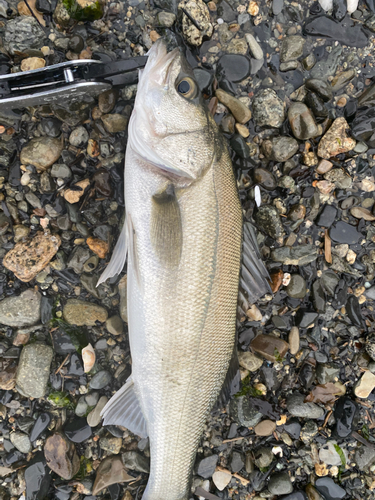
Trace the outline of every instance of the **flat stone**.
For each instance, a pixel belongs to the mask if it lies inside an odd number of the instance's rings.
[[[17,296],[13,296],[7,297],[0,302],[0,324],[16,327],[23,327],[35,325],[40,321],[40,315],[41,295],[36,289],[28,289]]]
[[[265,89],[258,92],[255,96],[253,102],[253,116],[255,121],[258,126],[268,126],[277,128],[281,126],[285,118],[285,109],[283,101],[279,98],[274,90],[270,89]]]
[[[316,123],[313,115],[309,108],[305,104],[298,102],[293,102],[288,111],[288,119],[294,135],[297,139],[304,140],[308,139],[313,138],[319,135],[320,131]]]
[[[120,335],[123,333],[123,323],[122,319],[118,316],[117,315],[111,317],[107,319],[106,323],[106,327],[109,333],[110,333],[115,336]]]
[[[291,355],[295,355],[299,351],[300,341],[299,329],[295,326],[293,326],[290,331],[288,338],[289,347]]]
[[[252,115],[250,109],[242,102],[238,99],[221,89],[217,89],[215,93],[216,96],[222,104],[223,104],[230,110],[237,122],[241,124],[245,124],[250,120]]]
[[[366,371],[362,376],[357,386],[356,386],[354,391],[356,396],[362,399],[366,399],[371,393],[375,387],[375,375],[370,372],[371,371]]]
[[[97,321],[103,323],[107,320],[108,314],[105,308],[94,303],[84,301],[76,299],[69,299],[66,304],[63,310],[64,319],[70,324],[74,324],[78,326],[95,326]]]
[[[38,172],[42,172],[46,170],[55,163],[56,163],[60,156],[64,145],[60,139],[45,136],[39,138],[32,139],[21,151],[20,158],[21,163],[28,165],[34,165]]]
[[[336,450],[335,446],[337,446],[337,442],[333,440],[327,442],[319,448],[319,457],[320,461],[328,465],[335,466],[341,466],[342,464],[341,458],[339,454]],[[343,453],[345,457],[345,461],[348,462],[348,456],[347,451],[341,448]]]
[[[229,473],[221,471],[217,471],[212,475],[212,479],[216,487],[219,491],[223,491],[230,482],[233,476]]]
[[[301,36],[297,35],[293,35],[284,38],[282,42],[280,53],[280,62],[285,63],[289,61],[293,61],[297,59],[303,55],[303,48],[305,43],[305,39]]]
[[[219,456],[215,454],[201,460],[198,465],[197,470],[197,474],[202,477],[206,479],[207,479],[211,478],[215,470],[218,460]]]
[[[249,399],[245,396],[241,396],[232,399],[230,403],[230,414],[233,419],[241,425],[245,427],[254,427],[262,420],[263,416],[252,404]]]
[[[263,360],[254,354],[250,352],[239,352],[238,355],[239,362],[240,366],[250,371],[250,372],[254,372],[258,370],[262,365],[263,364]]]
[[[84,180],[78,182],[74,185],[74,189],[66,189],[64,192],[64,197],[67,202],[71,204],[77,203],[84,194],[86,189],[90,184],[90,180],[88,179],[82,179]]]
[[[111,453],[115,455],[120,453],[120,452],[122,445],[122,441],[123,441],[121,437],[109,437],[107,438],[105,437],[100,439],[99,444],[100,448]]]
[[[333,479],[329,477],[321,477],[316,480],[315,485],[316,489],[323,495],[326,500],[340,500],[346,497],[346,491],[342,487],[335,483]]]
[[[57,252],[61,243],[60,235],[48,233],[38,232],[31,240],[18,242],[5,256],[3,260],[3,265],[17,276],[22,282],[28,282],[34,278],[41,270],[45,268]]]
[[[271,448],[268,448],[263,446],[255,451],[254,452],[254,464],[258,467],[260,468],[264,468],[269,467],[273,460],[274,456]]]
[[[286,291],[289,297],[294,298],[300,299],[304,298],[307,292],[307,287],[306,283],[304,279],[301,275],[297,274],[292,274],[289,283],[286,288]]]
[[[262,146],[262,150],[264,154],[268,159],[273,160],[277,162],[284,162],[291,158],[298,151],[299,147],[297,140],[291,137],[283,136],[275,137],[270,140],[263,141]]]
[[[50,372],[50,367],[53,355],[53,349],[45,344],[34,343],[23,347],[20,357],[16,381],[17,386],[24,395],[28,397],[39,398],[44,396],[46,391]]]
[[[23,453],[27,454],[28,453],[32,450],[32,446],[29,438],[28,435],[22,432],[17,431],[10,434],[10,440],[16,449]]]
[[[304,266],[316,260],[318,255],[318,249],[313,245],[300,245],[296,247],[285,247],[277,248],[271,252],[271,256],[272,260],[276,262],[280,262],[286,265]]]
[[[338,243],[356,244],[362,236],[357,230],[356,227],[349,224],[343,221],[339,221],[333,226],[331,228],[329,233],[332,240]]]
[[[69,480],[79,471],[80,463],[74,444],[71,442],[64,436],[60,433],[56,433],[47,438],[44,448],[44,452],[49,468],[64,479]]]
[[[274,336],[261,334],[256,337],[250,344],[251,348],[256,352],[260,354],[266,359],[272,362],[275,362],[283,358],[287,352],[289,348],[289,344],[283,340]]]
[[[100,414],[106,404],[108,400],[107,396],[102,396],[99,400],[95,408],[88,414],[87,419],[87,423],[88,423],[90,427],[96,427],[100,423],[102,418]]]
[[[263,51],[261,47],[252,34],[248,33],[246,35],[245,33],[245,38],[248,44],[250,52],[254,58],[258,60],[262,60],[264,56]]]
[[[276,423],[270,420],[263,420],[255,426],[254,430],[256,435],[259,436],[269,436],[273,434],[273,433],[276,429]]]
[[[361,446],[356,450],[355,455],[355,460],[357,467],[360,471],[362,471],[372,465],[375,461],[375,449],[370,448],[366,446]]]
[[[97,372],[91,380],[89,386],[92,389],[98,390],[103,388],[107,386],[111,381],[112,377],[110,373],[109,372],[105,370],[100,370],[102,371]]]
[[[320,141],[317,152],[319,157],[327,159],[339,155],[339,154],[353,150],[356,144],[355,140],[347,135],[347,131],[349,130],[349,126],[344,117],[339,117],[334,121],[332,125]]]
[[[324,410],[320,407],[314,403],[304,403],[305,396],[298,393],[294,393],[287,398],[287,408],[290,413],[294,416],[302,418],[318,419],[324,417]]]
[[[332,169],[333,165],[333,163],[327,160],[324,159],[320,161],[316,169],[316,171],[317,173],[322,175],[328,172]]]
[[[290,479],[288,473],[282,472],[280,473],[272,474],[267,486],[269,491],[274,495],[284,495],[289,494],[293,491],[293,487]]]
[[[128,117],[123,115],[114,113],[115,114],[107,114],[102,116],[101,119],[103,122],[105,129],[110,133],[116,133],[124,131],[126,129],[128,122]]]
[[[120,457],[118,455],[105,458],[100,464],[96,472],[96,478],[93,486],[92,493],[95,497],[99,493],[104,489],[113,484],[124,482],[129,482],[134,480],[134,477],[129,475],[126,470],[122,462]]]

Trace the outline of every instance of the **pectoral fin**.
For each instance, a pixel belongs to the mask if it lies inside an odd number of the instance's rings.
[[[101,275],[98,281],[96,286],[98,286],[105,281],[110,278],[120,273],[124,267],[127,255],[128,245],[128,234],[127,221],[126,218],[121,232],[115,247],[110,261],[105,270]]]
[[[162,190],[152,196],[152,204],[150,228],[150,237],[153,248],[160,262],[170,267],[178,265],[180,260],[182,248],[182,225],[180,209],[173,185],[168,183]]]
[[[134,391],[134,385],[133,381],[130,377],[123,387],[111,398],[102,411],[100,415],[104,418],[103,425],[119,425],[128,429],[133,433],[143,438],[148,437],[147,424],[142,412],[138,398]]]

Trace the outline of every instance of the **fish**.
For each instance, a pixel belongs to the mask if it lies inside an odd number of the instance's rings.
[[[140,73],[134,108],[129,123],[125,163],[125,222],[109,263],[99,282],[121,273],[127,258],[127,302],[129,337],[132,362],[132,373],[123,386],[109,401],[102,411],[103,425],[121,425],[142,438],[149,437],[151,462],[149,479],[142,500],[184,500],[189,499],[193,467],[206,420],[216,403],[225,401],[239,376],[236,352],[236,325],[239,283],[242,283],[242,308],[247,308],[244,304],[269,290],[266,270],[257,251],[255,239],[249,228],[243,229],[243,216],[235,178],[227,145],[204,100],[191,68],[179,48],[168,51],[166,42],[160,39],[150,49],[146,66]],[[247,277],[241,278],[241,258],[244,232],[250,235],[247,245]]]

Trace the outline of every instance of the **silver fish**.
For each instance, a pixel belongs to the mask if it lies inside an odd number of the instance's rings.
[[[235,346],[236,317],[242,242],[242,213],[231,163],[225,142],[203,100],[191,69],[178,49],[168,53],[164,41],[158,41],[152,47],[146,67],[141,73],[133,112],[129,124],[129,137],[126,154],[125,173],[126,222],[109,264],[100,281],[121,272],[127,255],[127,283],[129,336],[132,360],[132,373],[126,383],[109,401],[103,411],[104,425],[115,424],[124,426],[137,435],[150,438],[151,470],[143,500],[184,500],[189,498],[192,469],[205,422],[217,399],[227,376]],[[253,254],[254,265],[250,262],[255,290],[266,292],[265,270]],[[246,292],[252,294],[251,285]]]

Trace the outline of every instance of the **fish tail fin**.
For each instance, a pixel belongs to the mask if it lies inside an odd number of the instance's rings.
[[[110,399],[102,410],[101,415],[103,418],[103,425],[117,425],[122,426],[128,429],[133,433],[143,438],[148,436],[146,421],[142,412],[139,400],[134,390],[134,383],[131,377],[130,377],[121,389],[116,392],[114,396]]]
[[[245,222],[243,230],[243,240],[242,263],[240,273],[239,300],[238,303],[240,315],[244,315],[251,305],[255,303],[260,298],[267,293],[272,293],[269,282],[269,274],[262,260],[257,241],[254,227],[251,223]]]
[[[125,264],[128,248],[128,234],[127,221],[126,218],[121,232],[115,247],[110,261],[103,273],[101,275],[98,281],[96,286],[98,286],[105,281],[110,278],[114,276],[119,274],[122,270]]]

